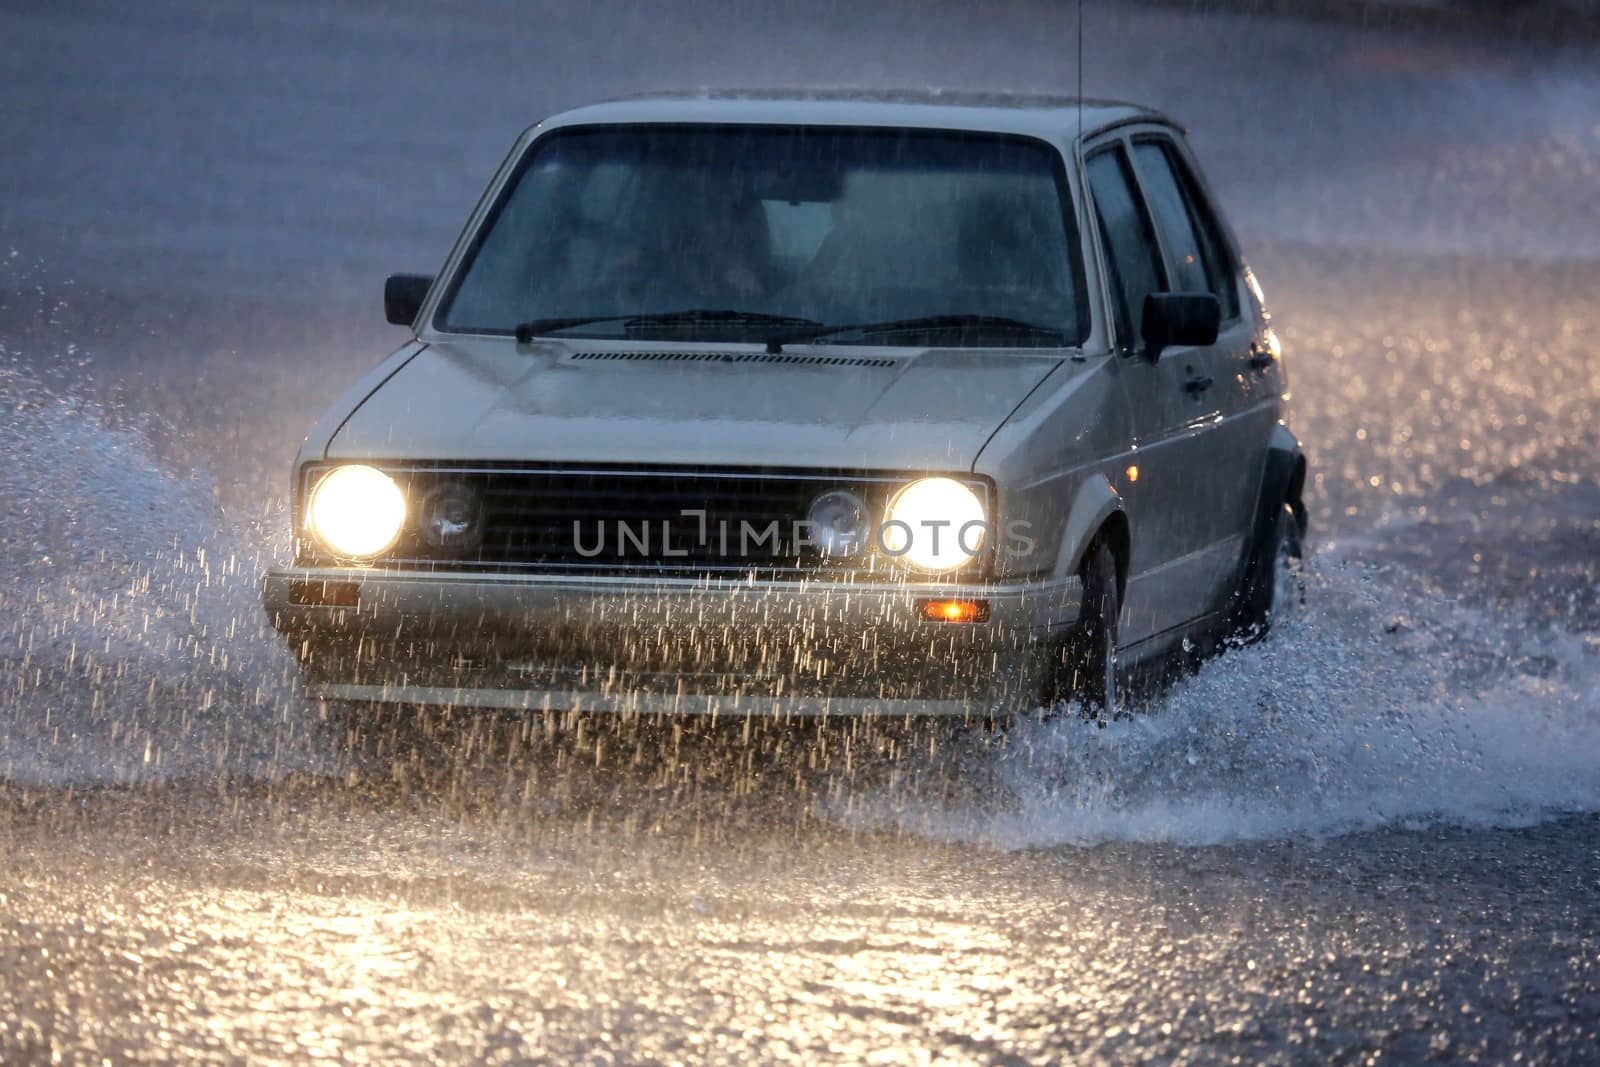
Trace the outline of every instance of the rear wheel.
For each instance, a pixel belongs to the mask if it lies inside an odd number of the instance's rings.
[[[1117,624],[1120,611],[1115,558],[1106,544],[1096,543],[1087,554],[1081,573],[1084,590],[1079,624],[1061,645],[1058,662],[1046,694],[1047,708],[1063,698],[1071,698],[1079,704],[1083,717],[1090,719],[1114,717],[1118,704],[1116,669]]]

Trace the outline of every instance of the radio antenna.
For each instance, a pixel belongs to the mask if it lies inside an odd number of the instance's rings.
[[[1078,229],[1077,239],[1081,249],[1087,240],[1088,215],[1086,202],[1088,197],[1087,176],[1083,161],[1083,147],[1082,140],[1083,128],[1084,46],[1084,0],[1077,0],[1077,93],[1076,100],[1077,128],[1072,154],[1078,188],[1075,200],[1075,218]],[[1087,344],[1087,330],[1079,343],[1074,360],[1082,361]]]
[[[1083,71],[1084,55],[1083,39],[1084,35],[1084,0],[1078,0],[1077,8],[1077,139],[1079,143],[1078,152],[1081,157],[1081,138],[1083,130],[1083,105],[1084,75]]]

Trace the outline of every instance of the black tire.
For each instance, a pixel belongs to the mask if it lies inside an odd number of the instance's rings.
[[[1302,557],[1303,549],[1300,521],[1291,505],[1285,502],[1278,511],[1277,521],[1269,526],[1266,539],[1253,547],[1241,579],[1229,625],[1229,637],[1247,643],[1261,640],[1270,630],[1274,614],[1280,568],[1288,565],[1292,570]]]
[[[1107,545],[1097,542],[1088,552],[1081,570],[1084,589],[1083,605],[1079,624],[1062,645],[1059,667],[1049,694],[1052,704],[1065,696],[1077,700],[1084,718],[1105,720],[1115,716],[1118,706],[1117,665],[1116,651],[1120,605],[1115,558]]]

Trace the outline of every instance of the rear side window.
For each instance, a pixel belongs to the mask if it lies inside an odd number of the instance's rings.
[[[1140,178],[1161,233],[1174,275],[1175,288],[1181,291],[1210,292],[1218,298],[1224,321],[1238,317],[1240,310],[1231,259],[1215,221],[1201,201],[1197,184],[1168,141],[1141,141],[1133,146]]]
[[[1164,289],[1164,281],[1151,221],[1137,196],[1126,156],[1120,148],[1112,148],[1090,156],[1086,166],[1102,240],[1107,258],[1118,338],[1128,348],[1134,347],[1139,339],[1138,324],[1146,295]]]

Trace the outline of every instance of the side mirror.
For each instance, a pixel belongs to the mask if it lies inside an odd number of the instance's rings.
[[[384,301],[386,320],[391,324],[409,326],[413,324],[420,310],[421,305],[433,281],[433,276],[410,274],[395,274],[387,277],[384,288]]]
[[[1219,334],[1221,315],[1220,303],[1213,294],[1201,292],[1148,293],[1144,302],[1141,325],[1146,357],[1154,363],[1166,348],[1176,346],[1204,346],[1214,344]]]

